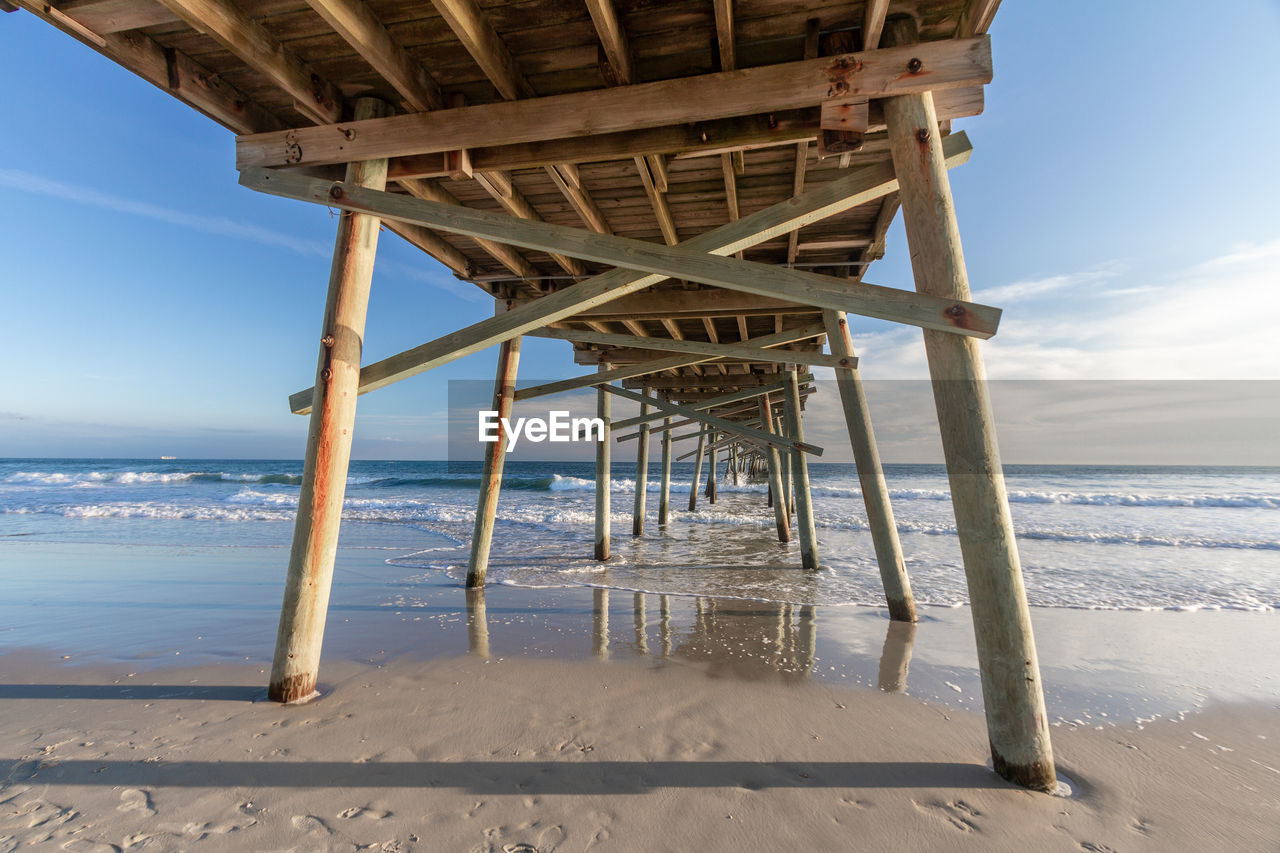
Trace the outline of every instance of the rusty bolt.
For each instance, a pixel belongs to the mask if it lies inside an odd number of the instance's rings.
[[[945,313],[949,316],[955,318],[962,317],[966,312],[963,306],[957,304],[949,307]]]
[[[321,342],[324,347],[329,348],[333,347],[335,343],[335,337],[331,334],[327,334],[321,338]]]
[[[343,195],[343,188],[335,183],[329,190],[328,194],[333,199],[340,199]]]
[[[848,367],[850,363],[848,358],[841,358],[839,361],[840,365]]]
[[[930,137],[929,129],[925,128],[920,128],[916,134],[918,141],[923,144],[928,142]]]
[[[355,140],[357,133],[354,129],[346,128],[342,130],[342,132],[345,138],[349,141]]]
[[[332,370],[328,367],[324,367],[321,372],[321,377],[323,381],[329,381],[332,377]]]
[[[923,67],[922,61],[918,58],[912,57],[907,64],[907,69],[909,73],[916,74],[920,73]]]

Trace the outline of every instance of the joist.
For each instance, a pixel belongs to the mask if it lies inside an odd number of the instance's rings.
[[[627,85],[634,82],[633,62],[630,48],[625,30],[612,0],[585,0],[588,11],[606,57],[613,77],[609,82],[613,85]]]
[[[666,246],[547,224],[514,219],[508,216],[444,204],[253,167],[241,172],[241,185],[266,193],[411,223],[476,238],[497,239],[525,248],[560,253],[585,260],[747,292],[782,297],[808,304],[964,336],[987,338],[995,333],[1001,310],[988,306],[887,287],[702,253],[680,246]]]
[[[37,16],[138,76],[235,132],[241,134],[276,130],[285,127],[280,120],[237,89],[181,51],[167,50],[142,32],[95,32],[40,0],[12,0],[18,7]]]
[[[777,447],[818,456],[822,456],[823,448],[805,442],[784,437],[741,425],[737,422],[716,417],[681,405],[650,397],[609,384],[601,384],[599,387],[610,394],[638,402],[644,402],[669,414],[685,416],[701,422],[718,430],[728,431],[762,445]]]
[[[762,362],[793,363],[802,358],[807,364],[845,368],[856,367],[856,357],[830,356],[820,353],[808,353],[800,354],[738,344],[717,343],[602,333],[582,330],[560,329],[542,329],[528,333],[534,337],[591,343],[606,346],[627,347],[704,355],[724,359],[734,359],[746,362]]]
[[[474,177],[509,214],[520,219],[536,222],[543,222],[542,217],[534,208],[514,184],[510,175],[505,172],[480,170],[474,173]],[[573,276],[584,277],[588,274],[585,265],[578,259],[551,252],[552,259],[566,272]]]
[[[627,379],[712,360],[713,358],[702,355],[677,355],[660,359],[650,360],[640,364],[614,368],[605,373],[570,378],[541,385],[517,389],[516,400],[523,400],[597,385],[614,381]],[[745,343],[760,347],[787,344],[824,333],[814,325],[753,338]],[[607,353],[601,360],[606,363],[612,356]]]
[[[260,23],[230,0],[159,0],[197,31],[206,33],[251,67],[265,76],[295,99],[295,109],[319,125],[333,124],[343,118],[343,103],[341,94],[335,86],[318,75],[311,67],[285,46]],[[347,156],[331,162],[347,162],[374,159],[382,155],[366,156]]]
[[[362,394],[426,371],[540,327],[586,311],[665,280],[663,276],[643,275],[617,268],[538,299],[514,307],[494,317],[363,367],[358,392]],[[859,169],[845,178],[827,183],[798,198],[775,205],[687,241],[684,245],[703,252],[730,253],[882,196],[898,187],[891,168],[883,164]],[[972,149],[963,133],[944,139],[944,152],[950,167],[967,161]],[[300,415],[309,412],[313,390],[308,388],[289,396],[290,410]],[[718,291],[709,291],[703,296],[707,300]]]
[[[565,163],[544,166],[546,173],[572,206],[586,226],[597,233],[612,234],[613,231],[599,207],[583,185],[576,165]]]
[[[869,0],[865,3],[862,24],[863,50],[873,50],[879,47],[885,19],[889,6],[889,0]]]
[[[638,365],[667,358],[662,352],[640,347],[575,347],[572,354],[576,364],[595,365],[602,357],[617,364]],[[752,366],[763,368],[775,362],[747,362],[737,358],[726,361],[719,357],[702,355],[696,363],[706,365],[706,375],[723,380],[732,380],[737,374],[732,373],[734,369]],[[815,342],[794,344],[788,347],[788,363],[807,363],[808,354],[820,354],[820,346]],[[609,334],[615,333],[605,330]]]
[[[476,61],[504,98],[511,101],[534,95],[533,91],[521,73],[515,60],[508,49],[474,0],[432,0],[433,4],[459,40]],[[454,148],[469,148],[469,145],[459,145]]]
[[[986,35],[968,39],[942,41],[684,78],[530,99],[463,107],[437,113],[421,113],[278,133],[257,134],[237,137],[237,168],[334,163],[378,157],[397,157],[472,148],[494,143],[495,128],[501,128],[505,144],[580,137],[818,106],[835,90],[843,97],[874,98],[986,84],[992,79],[990,40]]]
[[[720,395],[714,398],[701,401],[690,407],[700,411],[707,411],[720,407],[746,400],[752,400],[757,396],[779,393],[785,388],[784,383],[776,382],[767,385]],[[616,421],[611,424],[611,430],[623,429],[666,417],[664,413],[650,413],[620,421]],[[810,374],[804,378],[811,382],[814,377]],[[719,413],[723,416],[727,413]]]

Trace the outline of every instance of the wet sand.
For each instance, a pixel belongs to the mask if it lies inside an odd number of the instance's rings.
[[[930,609],[916,629],[893,625],[875,608],[821,608],[585,589],[533,590],[497,587],[470,598],[445,577],[404,577],[377,550],[342,553],[321,678],[325,696],[309,705],[286,708],[262,701],[279,596],[279,549],[181,549],[5,543],[13,596],[0,609],[0,849],[358,849],[415,850],[1058,849],[1064,850],[1275,849],[1280,845],[1280,707],[1275,614],[1034,611],[1060,770],[1075,783],[1074,798],[1049,797],[1012,788],[989,772],[967,608]],[[114,583],[95,588],[65,586],[86,563],[112,567]]]

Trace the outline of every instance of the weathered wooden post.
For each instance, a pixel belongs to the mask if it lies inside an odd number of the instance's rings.
[[[835,372],[871,534],[891,620],[916,622],[916,612],[887,487],[873,432],[869,411],[862,383],[856,367],[836,367]],[[853,346],[847,320],[843,311],[823,310],[832,355],[853,359]]]
[[[709,438],[709,471],[706,489],[706,496],[709,504],[715,504],[717,499],[718,457],[719,452],[716,445],[719,435],[716,431],[712,431]]]
[[[485,591],[483,585],[465,589],[469,649],[470,653],[486,659],[490,657],[486,607],[485,602]]]
[[[668,522],[670,497],[670,491],[672,444],[671,430],[672,418],[667,416],[664,420],[661,459],[661,476],[659,500],[658,521],[659,526],[666,526]]]
[[[782,451],[779,456],[781,465],[782,481],[782,488],[781,497],[783,505],[786,509],[788,520],[795,514],[795,507],[794,494],[792,488],[791,463],[791,453]],[[787,431],[785,415],[780,412],[776,417],[774,428],[775,433],[781,435],[787,435]]]
[[[611,473],[611,395],[602,389],[597,391],[597,416],[602,423],[603,436],[596,449],[595,518],[595,537],[594,560],[607,561],[610,555]],[[611,367],[608,362],[602,361],[599,366],[599,372],[604,373]]]
[[[502,418],[510,419],[512,414],[521,338],[515,337],[500,344],[493,400],[493,410],[498,412],[497,441],[486,445],[478,505],[474,524],[466,584],[470,588],[484,586],[488,564],[508,442],[507,430],[502,426]]]
[[[796,515],[801,549],[802,567],[807,570],[815,570],[819,567],[814,519],[809,480],[807,460],[801,450],[793,448],[790,453],[792,474],[796,505]],[[789,369],[786,373],[786,395],[784,399],[784,409],[790,436],[797,441],[804,441],[797,374],[795,369]]]
[[[767,456],[770,482],[770,495],[781,496],[785,494],[782,482],[782,470],[777,447],[768,446],[764,449]],[[790,541],[790,521],[785,499],[770,500],[774,510],[777,533],[779,541],[785,543]],[[768,393],[758,397],[758,407],[763,430],[773,433],[773,419]]]
[[[649,461],[649,447],[650,431],[649,422],[645,421],[638,426],[638,440],[633,511],[633,536],[642,536],[644,531],[647,491],[647,481]],[[639,415],[643,417],[649,413],[650,407],[642,402]],[[650,395],[649,389],[645,388],[642,392],[646,396]]]
[[[707,430],[701,430],[698,437],[698,448],[694,460],[694,468],[688,506],[690,512],[695,511],[698,491],[701,480],[702,467],[707,443]]]
[[[994,419],[987,392],[983,362],[976,338],[925,330],[924,338],[970,599],[993,764],[1000,776],[1030,788],[1049,791],[1056,787],[1054,761],[1031,622],[997,445]],[[969,285],[932,95],[928,93],[885,98],[883,104],[894,166],[897,176],[917,291],[960,301],[970,299]],[[886,28],[884,44],[912,44],[916,39],[914,21],[895,18]]]
[[[353,434],[364,328],[380,224],[379,217],[343,212],[339,218],[321,334],[321,342],[299,500],[268,694],[274,702],[297,702],[313,696],[315,690],[333,572]],[[347,184],[379,190],[385,189],[388,163],[386,159],[348,163],[344,179]],[[392,109],[379,99],[361,98],[355,102],[355,120],[388,116]]]

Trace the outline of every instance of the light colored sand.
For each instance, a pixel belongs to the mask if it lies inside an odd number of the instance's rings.
[[[266,678],[256,665],[228,664],[135,673],[117,664],[73,667],[36,651],[5,655],[0,717],[0,853],[17,849],[274,850],[575,851],[921,849],[1026,850],[1280,850],[1280,710],[1273,706],[1225,706],[1145,726],[1053,731],[1062,769],[1079,782],[1079,796],[1066,800],[1011,788],[987,771],[985,731],[980,716],[870,690],[717,677],[698,665],[536,660],[394,660],[380,667],[327,662],[323,676],[332,691],[315,704],[289,708],[249,700]]]

